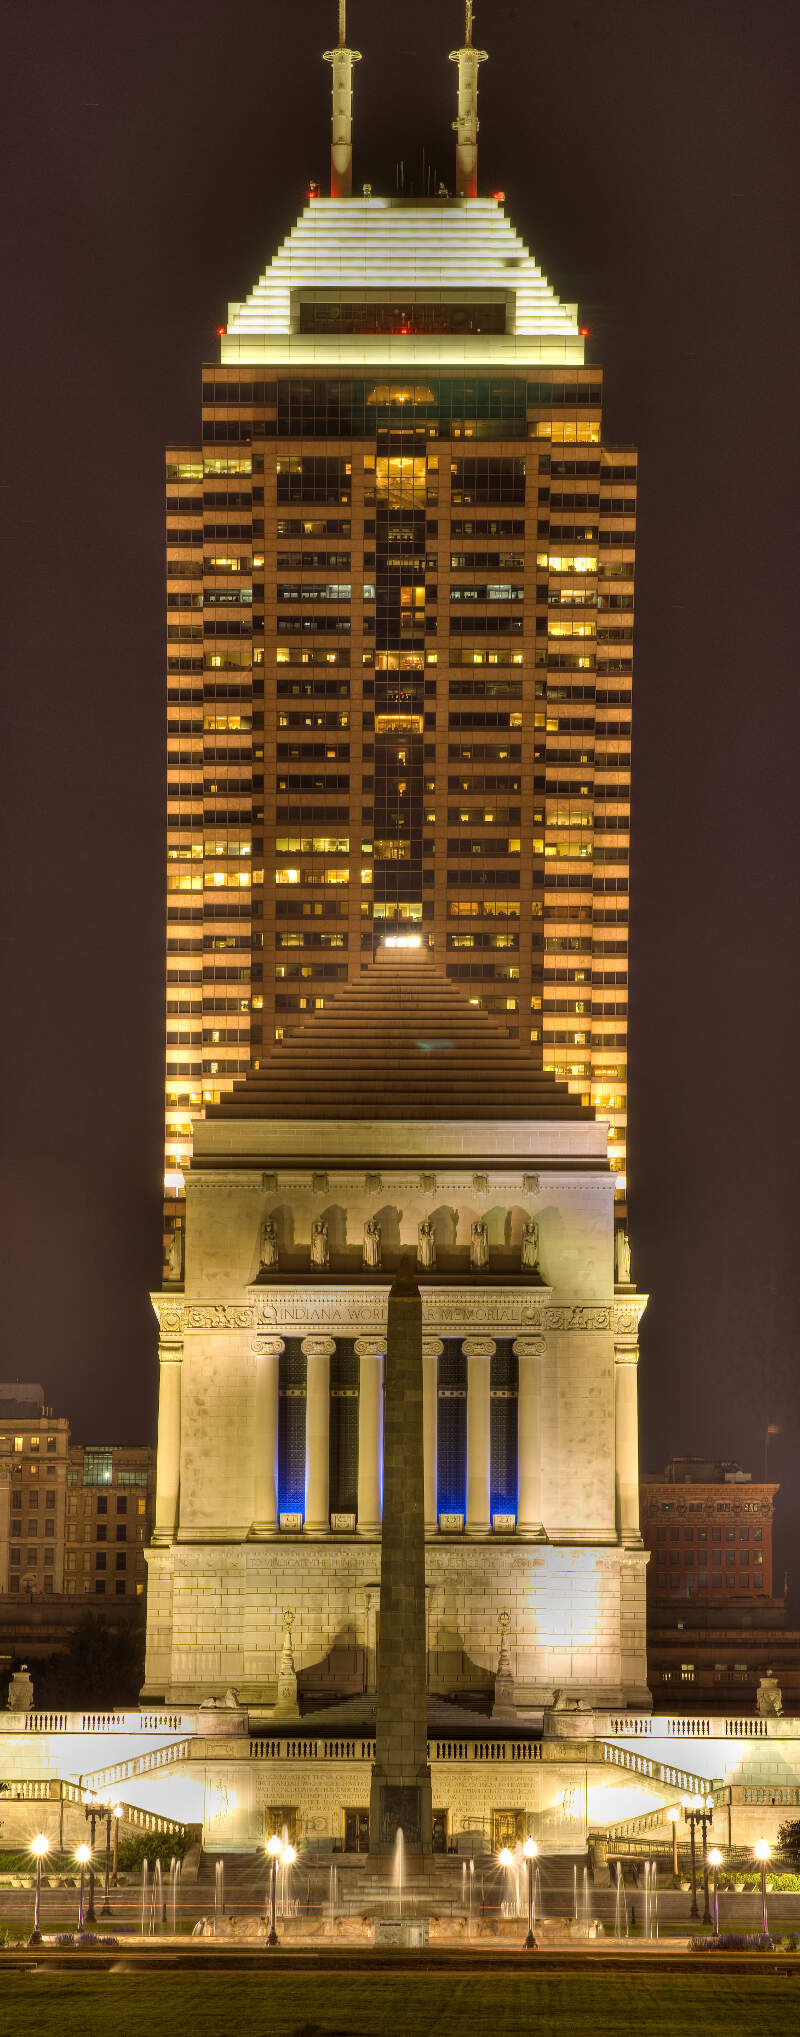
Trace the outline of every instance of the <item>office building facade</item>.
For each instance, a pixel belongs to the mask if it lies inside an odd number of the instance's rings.
[[[193,1122],[274,1044],[368,965],[386,932],[415,929],[471,1003],[496,1016],[605,1120],[619,1195],[625,1193],[630,765],[636,453],[606,443],[601,369],[589,364],[576,306],[561,303],[507,217],[501,194],[476,196],[475,52],[469,34],[461,52],[456,191],[411,198],[352,192],[349,111],[353,53],[343,43],[334,57],[333,196],[314,194],[245,301],[230,305],[217,363],[203,367],[197,438],[167,451],[166,498],[168,760],[165,1159],[165,1259],[179,1279],[183,1245],[178,1231]]]

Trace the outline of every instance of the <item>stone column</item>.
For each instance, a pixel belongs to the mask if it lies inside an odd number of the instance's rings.
[[[462,1350],[467,1359],[467,1506],[466,1531],[476,1535],[488,1534],[490,1527],[490,1363],[497,1347],[491,1338],[471,1337],[463,1341]]]
[[[373,1536],[380,1533],[382,1502],[383,1382],[384,1340],[372,1338],[358,1338],[354,1347],[359,1363],[358,1458],[357,1529],[360,1534]]]
[[[286,1345],[281,1337],[261,1334],[254,1339],[253,1348],[256,1355],[253,1526],[255,1532],[269,1535],[276,1532],[278,1527],[278,1480],[277,1473],[279,1394],[279,1362]]]
[[[621,1542],[638,1546],[641,1542],[639,1518],[638,1439],[638,1348],[627,1345],[615,1345],[614,1383],[615,1387],[615,1500],[617,1533]]]
[[[309,1336],[302,1340],[301,1349],[307,1360],[306,1409],[305,1532],[315,1534],[329,1533],[330,1525],[329,1487],[330,1373],[330,1360],[335,1351],[335,1340],[324,1336]]]
[[[177,1530],[179,1511],[181,1445],[181,1401],[182,1345],[162,1342],[159,1348],[160,1369],[155,1516],[153,1535],[153,1543],[168,1543],[174,1541]]]
[[[424,1471],[424,1514],[426,1535],[436,1533],[438,1529],[438,1362],[443,1350],[443,1342],[437,1338],[425,1337],[423,1341],[423,1445]]]
[[[518,1466],[519,1486],[517,1531],[523,1535],[542,1537],[541,1397],[542,1361],[546,1346],[543,1337],[531,1336],[517,1339],[512,1346],[518,1361]]]

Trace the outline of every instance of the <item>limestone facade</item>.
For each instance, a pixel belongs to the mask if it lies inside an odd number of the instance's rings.
[[[382,1459],[382,1356],[389,1277],[362,1264],[365,1225],[377,1216],[385,1255],[419,1254],[420,1225],[431,1219],[436,1265],[421,1276],[425,1365],[425,1484],[429,1685],[434,1692],[492,1697],[501,1612],[509,1613],[508,1644],[518,1701],[535,1718],[557,1690],[593,1706],[649,1707],[645,1661],[645,1562],[638,1523],[637,1330],[645,1299],[613,1284],[613,1190],[604,1128],[592,1119],[553,1121],[544,1122],[209,1119],[196,1128],[194,1164],[188,1179],[184,1282],[156,1294],[161,1367],[156,1525],[149,1557],[146,1700],[192,1704],[231,1688],[256,1714],[273,1703],[287,1609],[301,1698],[369,1693],[374,1687],[379,1586]],[[333,1506],[331,1440],[337,1354],[345,1353],[357,1415],[357,1490],[347,1511]],[[283,1426],[291,1397],[305,1404],[303,1489],[290,1506],[282,1489]],[[454,1492],[442,1490],[445,1396],[466,1401]],[[494,1399],[503,1396],[510,1471],[499,1503]],[[470,1271],[470,1238],[480,1220],[488,1238],[488,1266]],[[538,1227],[539,1266],[522,1270],[522,1235],[532,1219]],[[278,1239],[278,1265],[261,1266],[261,1243],[268,1218]],[[325,1225],[328,1262],[312,1267],[312,1226]]]

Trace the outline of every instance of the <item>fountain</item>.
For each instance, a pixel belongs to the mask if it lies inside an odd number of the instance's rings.
[[[396,1834],[393,1861],[392,1881],[397,1893],[397,1909],[398,1917],[402,1920],[403,1912],[403,1891],[405,1867],[405,1841],[402,1827],[398,1827]]]
[[[336,1915],[338,1903],[338,1877],[336,1864],[332,1864],[329,1873],[329,1919],[332,1924]]]
[[[170,1902],[172,1934],[177,1936],[177,1909],[178,1893],[181,1871],[181,1862],[176,1856],[172,1856],[170,1864]]]
[[[214,1930],[215,1937],[224,1920],[225,1911],[224,1902],[224,1863],[221,1858],[216,1861],[215,1874]]]
[[[150,1918],[150,1933],[153,1934],[161,1923],[166,1921],[165,1907],[163,1897],[163,1879],[161,1862],[158,1857],[154,1863],[152,1895]]]
[[[146,1936],[148,1916],[148,1886],[149,1866],[146,1856],[142,1863],[142,1889],[141,1912],[141,1937]]]
[[[621,1862],[617,1859],[616,1868],[615,1911],[615,1937],[619,1940],[624,1936],[627,1940],[628,1934],[628,1919],[627,1902],[622,1871]]]

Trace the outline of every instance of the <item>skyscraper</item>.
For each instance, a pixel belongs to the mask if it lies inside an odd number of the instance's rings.
[[[603,443],[601,369],[587,365],[577,307],[560,302],[505,214],[502,193],[477,196],[477,70],[469,6],[463,47],[457,51],[456,191],[352,195],[352,64],[341,5],[339,44],[326,54],[334,77],[330,198],[311,191],[300,219],[243,302],[231,304],[217,364],[203,368],[200,442],[167,451],[167,637],[168,767],[165,1249],[179,1272],[180,1238],[174,1238],[193,1121],[273,1042],[361,972],[385,934],[416,930],[464,993],[541,1052],[542,1063],[606,1118],[619,1191],[625,1187],[629,794],[636,454]]]

